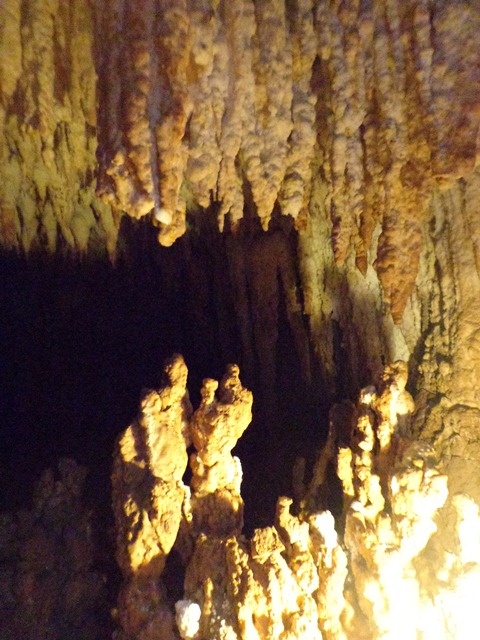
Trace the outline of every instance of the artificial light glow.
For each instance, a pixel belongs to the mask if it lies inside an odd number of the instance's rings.
[[[176,617],[176,622],[180,635],[183,640],[191,640],[198,637],[200,624],[201,610],[199,605],[195,602],[188,600],[181,600],[175,603]]]
[[[372,603],[371,616],[378,626],[377,638],[383,640],[472,640],[476,635],[479,625],[478,595],[480,591],[480,521],[478,505],[467,495],[457,495],[452,501],[456,511],[455,536],[455,552],[445,551],[436,558],[443,566],[431,567],[434,577],[429,583],[419,578],[411,563],[407,562],[408,556],[414,557],[420,554],[417,549],[403,557],[400,550],[383,549],[383,555],[377,554],[378,573],[365,583],[364,597]],[[412,540],[402,540],[401,546],[404,550],[411,547]],[[429,527],[423,527],[424,535]]]

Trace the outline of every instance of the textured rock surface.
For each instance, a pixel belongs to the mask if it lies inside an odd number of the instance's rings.
[[[440,471],[434,447],[411,436],[410,417],[414,410],[413,400],[405,389],[407,365],[399,360],[385,368],[377,389],[373,386],[363,389],[357,406],[346,404],[332,412],[329,439],[323,452],[335,468],[343,490],[343,505],[336,519],[321,506],[322,485],[331,482],[320,457],[313,479],[296,515],[292,514],[292,498],[279,497],[273,525],[255,530],[249,540],[241,532],[240,462],[229,453],[250,421],[252,396],[240,384],[237,367],[231,364],[216,396],[217,381],[204,380],[201,403],[188,425],[196,452],[189,459],[192,468],[191,497],[185,486],[182,496],[167,491],[158,499],[159,476],[150,484],[133,484],[123,475],[121,496],[118,491],[119,470],[125,463],[125,447],[118,449],[113,478],[116,500],[118,555],[126,581],[119,598],[120,638],[164,638],[203,639],[214,640],[299,640],[372,640],[398,637],[399,628],[404,639],[462,637],[468,627],[461,604],[468,590],[477,589],[480,582],[480,519],[478,507],[469,492],[449,493],[447,476]],[[173,605],[163,596],[162,575],[165,559],[175,543],[186,564],[183,598],[175,603],[175,631]],[[173,368],[181,367],[181,384],[171,383],[158,392],[158,397],[169,397],[167,413],[172,418],[183,411],[185,366],[178,357]],[[135,491],[138,506],[142,500],[143,521],[132,523],[129,516],[131,497]],[[180,447],[163,452],[163,464],[176,470]],[[157,433],[166,433],[171,422],[157,414],[152,421]],[[134,534],[137,556],[150,559],[140,565],[130,553],[128,566],[124,560]],[[167,544],[162,514],[167,514],[172,525]],[[175,499],[184,521],[179,525],[172,515]],[[143,470],[155,473],[154,463],[146,462]],[[125,442],[131,435],[131,426],[119,442]]]
[[[160,628],[165,638],[173,637],[173,615],[164,604],[164,594],[157,580],[164,568],[165,561],[175,542],[182,521],[189,506],[187,489],[182,482],[188,459],[190,404],[186,388],[187,369],[182,357],[175,354],[165,367],[166,384],[158,391],[147,391],[142,399],[139,418],[119,438],[112,476],[113,500],[117,537],[117,559],[125,579],[119,597],[119,620],[123,633],[120,638],[148,639],[158,637]]]
[[[193,492],[191,503],[194,531],[212,533],[219,536],[229,533],[239,533],[243,527],[243,503],[240,492],[242,473],[239,459],[231,455],[232,450],[251,421],[252,393],[242,387],[239,378],[239,370],[237,365],[230,365],[219,386],[217,381],[209,379],[204,380],[202,391],[202,402],[192,418],[190,425],[192,441],[197,453],[191,454],[190,463],[193,474],[191,484]],[[218,398],[214,394],[219,387]]]
[[[231,456],[231,451],[251,420],[252,394],[241,386],[238,366],[231,364],[220,383],[209,378],[204,381],[200,406],[193,415],[186,388],[187,369],[182,357],[176,354],[165,366],[166,384],[158,391],[147,391],[143,398],[138,419],[119,437],[112,475],[113,499],[117,537],[117,558],[124,577],[118,603],[118,613],[121,630],[118,637],[125,640],[132,640],[176,637],[173,627],[174,616],[166,601],[164,590],[159,579],[165,567],[165,562],[175,543],[184,559],[191,555],[193,547],[203,549],[200,542],[206,534],[219,538],[240,533],[243,526],[243,503],[240,493],[242,474],[240,460]],[[188,462],[187,449],[192,441],[196,451],[189,456],[192,473],[191,490],[182,481]],[[191,563],[195,571],[202,572],[203,562],[195,560]],[[214,545],[208,553],[218,553]],[[206,577],[200,573],[202,586]],[[211,562],[209,554],[204,562]]]
[[[227,242],[227,255],[231,281],[234,291],[234,303],[240,334],[244,367],[250,378],[256,375],[260,381],[262,405],[270,407],[275,400],[275,389],[278,377],[280,319],[283,305],[296,356],[305,382],[311,381],[310,349],[306,324],[302,313],[301,294],[295,262],[295,254],[291,244],[290,230],[286,223],[265,233],[255,225],[251,229],[246,223],[235,237],[230,237]]]
[[[377,491],[378,476],[386,503],[392,437],[421,436],[433,445],[452,496],[467,489],[480,504],[480,490],[470,483],[480,463],[480,420],[478,330],[480,281],[477,148],[479,113],[479,13],[474,2],[417,0],[315,1],[242,0],[238,2],[178,0],[115,0],[108,3],[80,1],[6,0],[0,7],[0,239],[3,247],[50,252],[68,247],[76,255],[106,250],[114,258],[121,217],[149,218],[158,229],[160,242],[168,246],[202,215],[214,219],[227,236],[241,229],[245,217],[266,229],[273,218],[289,213],[296,222],[297,264],[287,254],[285,238],[270,227],[269,235],[245,235],[244,247],[228,251],[244,360],[252,371],[258,368],[267,394],[274,384],[279,355],[279,308],[284,304],[304,378],[319,372],[326,397],[353,397],[359,388],[382,376],[384,362],[407,361],[418,411],[410,421],[411,402],[394,370],[374,406],[360,416],[367,440],[381,449],[373,475],[368,463],[348,443],[348,427],[336,441],[333,435],[315,471],[315,479],[324,478],[342,441],[339,464],[347,506],[351,498]],[[178,430],[184,418],[173,418],[157,392],[145,397],[142,415],[123,444],[126,463],[117,469],[118,486],[146,482],[158,487],[145,503],[133,501],[121,537],[120,563],[130,583],[124,590],[125,603],[165,602],[156,580],[184,515],[177,501],[186,494],[181,479],[187,460],[185,434]],[[227,545],[206,538],[194,553],[219,556],[217,594],[222,587]],[[153,634],[144,620],[135,618],[141,604],[128,610],[125,625]],[[157,446],[179,451],[167,468],[153,458]],[[164,419],[177,425],[161,443],[152,425]],[[151,504],[162,504],[166,495],[172,497],[167,526]],[[159,607],[159,622],[173,634],[173,612]],[[404,406],[397,425],[388,413],[392,401]],[[369,410],[378,416],[380,433],[368,433]],[[448,502],[452,523],[464,507]],[[277,553],[275,535],[258,540]],[[139,524],[140,538],[128,539],[131,523]],[[238,632],[235,614],[228,611],[225,619]],[[348,476],[352,463],[364,480]],[[202,577],[191,577],[192,594]],[[214,609],[216,596],[204,595]],[[146,539],[153,542],[144,556]],[[359,416],[352,410],[348,424]]]
[[[66,4],[58,0],[24,2],[20,0],[9,0],[0,6],[0,126],[2,141],[0,145],[0,234],[2,245],[25,250],[38,249],[51,253],[63,244],[82,255],[90,247],[107,249],[110,255],[114,256],[118,230],[118,220],[96,194],[97,151],[97,98],[94,53],[95,46],[94,21],[91,4],[83,0],[75,0]]]
[[[297,220],[300,291],[279,234],[251,239],[246,233],[244,249],[229,252],[246,370],[261,367],[266,389],[272,388],[279,301],[283,297],[305,377],[312,371],[304,328],[307,320],[315,361],[331,393],[351,394],[380,374],[383,362],[403,358],[414,369],[425,353],[425,379],[415,376],[412,382],[430,391],[445,384],[450,355],[446,355],[440,368],[432,364],[437,354],[458,349],[449,328],[439,328],[438,313],[465,323],[461,339],[470,342],[467,315],[474,315],[475,305],[447,290],[446,277],[457,257],[461,234],[467,233],[471,259],[462,253],[462,269],[449,276],[457,292],[478,278],[476,204],[479,178],[475,170],[478,126],[478,48],[473,37],[480,18],[470,2],[381,1],[329,3],[322,0],[285,3],[274,1],[209,2],[116,0],[107,4],[76,0],[67,8],[60,2],[9,0],[0,7],[0,125],[4,142],[0,147],[0,240],[4,246],[50,251],[67,246],[77,253],[104,247],[114,257],[121,216],[150,216],[166,245],[185,231],[187,209],[194,219],[205,208],[229,234],[245,214],[267,226],[272,213],[287,213]],[[348,381],[344,390],[336,388],[340,371]]]
[[[46,470],[36,485],[32,509],[0,514],[0,637],[7,639],[42,640],[61,640],[67,637],[73,640],[104,639],[108,633],[108,617],[104,578],[93,566],[96,552],[92,530],[91,516],[83,498],[86,469],[78,466],[72,459],[60,459],[58,471]]]
[[[1,7],[0,125],[3,131],[1,215],[3,245],[54,249],[59,237],[78,252],[102,243],[113,256],[120,217],[125,213],[135,218],[151,215],[162,243],[169,245],[186,230],[186,214],[215,203],[220,229],[226,218],[232,228],[243,215],[245,194],[248,190],[261,224],[266,229],[275,206],[295,219],[302,230],[311,211],[312,186],[321,178],[329,185],[322,195],[335,262],[341,266],[352,256],[363,275],[374,264],[393,318],[399,324],[416,281],[431,197],[437,183],[448,185],[470,174],[476,162],[480,110],[477,91],[479,51],[472,36],[479,27],[478,11],[466,1],[428,3],[424,0],[351,2],[244,0],[235,3],[179,0],[116,0],[107,5],[76,0],[68,9],[58,2],[10,0]]]

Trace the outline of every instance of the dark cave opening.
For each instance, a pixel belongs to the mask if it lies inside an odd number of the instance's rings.
[[[189,388],[194,408],[199,404],[201,380],[205,377],[221,378],[228,362],[244,364],[224,235],[210,231],[206,235],[193,230],[168,249],[158,246],[153,229],[148,225],[128,223],[119,260],[114,266],[106,260],[74,259],[67,257],[23,256],[11,253],[0,254],[1,285],[0,290],[0,382],[1,393],[0,512],[28,505],[34,484],[44,469],[55,466],[62,456],[70,456],[89,470],[85,495],[93,510],[100,552],[99,568],[107,574],[113,603],[119,574],[113,556],[114,536],[110,500],[110,472],[115,439],[136,414],[142,388],[161,386],[163,361],[176,351],[183,354],[189,368]],[[271,406],[265,407],[263,383],[247,365],[241,372],[242,383],[254,391],[254,420],[233,452],[240,457],[244,472],[242,492],[245,502],[245,532],[248,536],[256,527],[272,524],[277,496],[292,493],[292,470],[297,456],[305,456],[309,469],[325,436],[328,399],[319,397],[303,378],[284,299],[280,297],[278,313],[276,367],[276,385]]]

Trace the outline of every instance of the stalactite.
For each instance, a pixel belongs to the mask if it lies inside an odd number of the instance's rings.
[[[251,111],[253,107],[251,94],[253,90],[252,61],[252,39],[255,32],[255,24],[252,0],[242,0],[237,3],[224,3],[224,20],[229,56],[229,63],[225,68],[229,81],[220,141],[222,160],[218,177],[218,199],[220,203],[219,226],[223,229],[225,215],[229,214],[232,226],[236,225],[243,216],[244,203],[243,192],[243,180],[237,160],[243,140],[243,130],[251,120],[253,115]]]
[[[246,124],[242,149],[242,162],[246,177],[250,185],[257,214],[264,229],[267,230],[269,222],[281,184],[285,176],[288,140],[292,130],[291,114],[292,98],[292,56],[285,15],[286,4],[277,0],[262,0],[254,3],[256,27],[252,57],[253,84],[247,91],[252,100],[252,104],[247,105],[253,116]]]
[[[101,151],[111,159],[104,166],[105,174],[114,180],[103,192],[110,203],[136,217],[152,212],[160,231],[160,243],[169,244],[184,232],[185,207],[208,206],[210,200],[220,202],[219,224],[222,229],[227,213],[233,227],[243,215],[243,182],[249,184],[260,220],[266,229],[287,175],[283,197],[285,212],[296,216],[305,204],[309,189],[314,145],[314,99],[309,86],[315,50],[310,2],[301,2],[287,14],[284,3],[268,0],[255,4],[250,0],[234,3],[171,4],[152,0],[144,6],[141,19],[134,3],[125,2],[122,33],[132,45],[124,48],[121,55],[128,58],[122,92],[126,107],[125,118],[113,117],[121,130],[114,136],[111,123],[105,123],[105,142],[113,148]],[[103,89],[105,103],[121,110],[117,88],[107,83]],[[112,53],[105,53],[106,64],[118,57],[118,46],[114,44]],[[124,141],[117,150],[119,136]],[[103,175],[101,184],[109,183]]]
[[[317,48],[313,21],[312,0],[300,0],[296,5],[296,12],[290,20],[290,37],[292,41],[292,129],[288,142],[288,148],[285,175],[278,198],[283,215],[289,215],[296,221],[301,212],[305,216],[311,191],[311,183],[316,139],[315,122],[315,105],[317,97],[313,92],[311,87],[312,73]]]
[[[186,231],[186,202],[180,191],[188,158],[188,151],[183,139],[185,135],[187,121],[191,114],[192,107],[189,86],[191,82],[189,75],[191,63],[191,37],[190,18],[186,1],[178,2],[173,0],[162,6],[159,30],[153,44],[159,53],[157,81],[166,77],[168,92],[160,109],[161,119],[156,123],[155,130],[158,157],[159,177],[160,209],[154,210],[154,217],[160,223],[159,242],[167,247]]]
[[[152,96],[156,82],[155,71],[155,60],[156,54],[152,46],[154,23],[153,16],[154,2],[147,0],[135,6],[127,3],[125,11],[125,38],[123,56],[127,63],[123,72],[123,86],[127,88],[122,106],[122,114],[126,160],[130,161],[132,185],[135,203],[130,213],[136,217],[141,217],[155,208],[159,208],[158,184],[154,135],[153,130],[155,123],[150,122],[150,113],[155,108],[152,104]]]
[[[381,232],[376,249],[375,265],[395,322],[400,323],[408,299],[414,287],[423,243],[423,231],[428,215],[428,201],[436,179],[463,174],[473,169],[478,123],[468,85],[476,80],[478,53],[469,48],[465,53],[472,64],[460,65],[458,46],[442,31],[458,11],[460,21],[472,18],[470,8],[460,3],[455,8],[438,6],[428,8],[424,2],[414,2],[406,4],[371,2],[360,5],[353,3],[332,4],[318,3],[316,13],[319,53],[329,90],[326,94],[329,111],[324,111],[320,121],[329,133],[320,134],[324,171],[328,181],[333,245],[337,264],[343,264],[348,255],[355,254],[358,268],[366,274],[374,231],[377,224]],[[459,130],[446,143],[443,132],[454,126]],[[462,124],[457,109],[459,104],[466,115]],[[445,99],[455,91],[461,100]],[[451,141],[456,138],[460,145],[453,151]],[[445,169],[440,169],[440,157],[445,157]],[[456,73],[460,68],[469,70]]]
[[[232,283],[234,290],[234,302],[242,344],[242,350],[248,375],[252,377],[257,376],[260,382],[264,407],[272,408],[275,404],[275,390],[277,386],[277,365],[279,349],[279,324],[282,304],[285,305],[286,317],[292,337],[293,346],[305,381],[309,381],[311,373],[310,350],[301,304],[294,260],[294,253],[290,245],[289,230],[280,228],[265,233],[254,225],[252,230],[245,226],[241,236],[229,238],[227,248]]]
[[[428,215],[428,203],[437,181],[447,183],[474,170],[480,114],[475,86],[478,82],[478,52],[473,39],[457,33],[475,33],[479,17],[466,2],[428,4],[426,0],[350,2],[247,0],[235,3],[162,0],[115,0],[106,9],[77,0],[68,11],[55,0],[29,3],[10,0],[1,10],[2,31],[1,122],[7,144],[3,147],[2,236],[4,245],[28,248],[41,242],[51,251],[56,247],[58,232],[72,248],[83,253],[96,233],[113,256],[120,217],[125,214],[138,218],[150,214],[162,244],[169,245],[186,231],[186,212],[218,203],[218,223],[223,230],[226,215],[232,229],[243,216],[245,189],[250,193],[262,226],[267,230],[274,207],[296,219],[302,211],[299,228],[306,228],[307,204],[312,192],[313,166],[318,167],[329,185],[325,195],[336,264],[341,267],[353,256],[362,274],[374,265],[394,322],[400,324],[417,276]]]
[[[9,0],[0,10],[0,22],[2,30],[2,45],[0,84],[1,105],[0,112],[0,124],[4,134],[7,116],[7,108],[14,95],[18,81],[22,73],[22,62],[20,41],[21,37],[20,27],[21,19],[20,5],[18,0]],[[2,244],[8,247],[16,247],[19,241],[20,225],[16,209],[15,193],[10,194],[2,192],[0,196],[0,204],[1,208],[0,225]],[[20,172],[19,159],[12,154],[10,173],[10,180],[16,186],[15,191],[18,191],[18,176]],[[7,156],[7,145],[0,145],[1,165],[5,167]]]
[[[194,104],[203,104],[203,109],[193,109],[188,127],[188,133],[190,148],[185,177],[192,190],[194,200],[203,208],[208,208],[212,200],[216,199],[217,182],[223,155],[220,148],[220,141],[222,133],[222,122],[227,109],[227,98],[229,75],[226,69],[229,63],[229,55],[224,24],[219,20],[215,20],[211,6],[200,6],[191,8],[194,12],[191,19],[192,35],[192,52],[194,60],[195,84],[191,91]]]
[[[94,37],[91,8],[82,0],[76,1],[67,6],[54,0],[47,2],[17,2],[2,3],[0,10],[2,72],[0,76],[0,122],[4,143],[0,145],[2,185],[0,189],[2,243],[7,246],[21,248],[27,252],[32,248],[55,252],[60,237],[74,250],[80,253],[86,252],[91,234],[94,230],[110,253],[114,253],[118,228],[112,214],[95,195],[96,151],[96,78],[93,57]]]
[[[422,242],[421,231],[427,209],[426,184],[431,174],[426,167],[431,153],[426,138],[428,131],[422,119],[430,105],[422,103],[423,94],[419,88],[419,66],[425,63],[431,50],[425,42],[425,28],[419,44],[409,17],[397,3],[372,3],[360,6],[351,2],[336,11],[320,3],[317,12],[317,28],[319,35],[319,54],[324,63],[331,88],[330,101],[331,114],[325,123],[330,132],[321,139],[327,141],[325,171],[330,184],[333,246],[337,263],[342,264],[350,253],[355,252],[357,265],[362,272],[366,273],[375,225],[380,224],[382,232],[379,239],[375,265],[394,319],[399,322],[415,281]]]
[[[350,177],[352,172],[357,173],[360,161],[358,140],[359,128],[365,116],[365,107],[363,95],[356,95],[355,86],[361,76],[355,58],[356,51],[351,45],[344,42],[349,34],[340,17],[325,4],[321,3],[317,6],[316,19],[318,35],[318,52],[327,69],[327,75],[330,86],[330,113],[325,124],[330,127],[329,148],[325,149],[325,169],[331,188],[332,239],[335,256],[338,263],[342,264],[346,258],[351,245],[355,244],[357,212],[349,196],[354,194],[349,189],[350,182],[352,189],[359,188],[358,180],[351,182]],[[353,26],[358,18],[352,4],[350,14],[345,16],[345,21]],[[361,194],[355,194],[357,202]]]

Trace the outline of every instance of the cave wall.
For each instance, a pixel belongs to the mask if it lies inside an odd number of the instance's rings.
[[[262,324],[279,322],[278,305],[287,304],[288,323],[306,376],[315,371],[329,397],[351,394],[380,373],[384,362],[400,358],[410,362],[412,387],[423,409],[416,428],[437,441],[453,466],[464,457],[466,445],[474,460],[479,405],[477,362],[478,213],[479,176],[475,169],[479,118],[479,52],[476,43],[480,17],[474,3],[418,0],[354,2],[243,0],[239,2],[168,0],[93,2],[85,0],[9,0],[0,7],[0,203],[0,237],[3,247],[30,252],[119,257],[118,234],[124,217],[146,218],[157,228],[160,244],[170,245],[205,216],[238,245],[229,254],[244,359],[263,363],[262,379],[269,379],[276,332],[262,336]],[[272,216],[290,216],[296,227],[295,259],[282,257],[282,232],[271,242],[241,230],[254,220],[273,237]],[[266,272],[283,286],[271,288],[262,277],[266,267],[260,256],[279,252]]]

